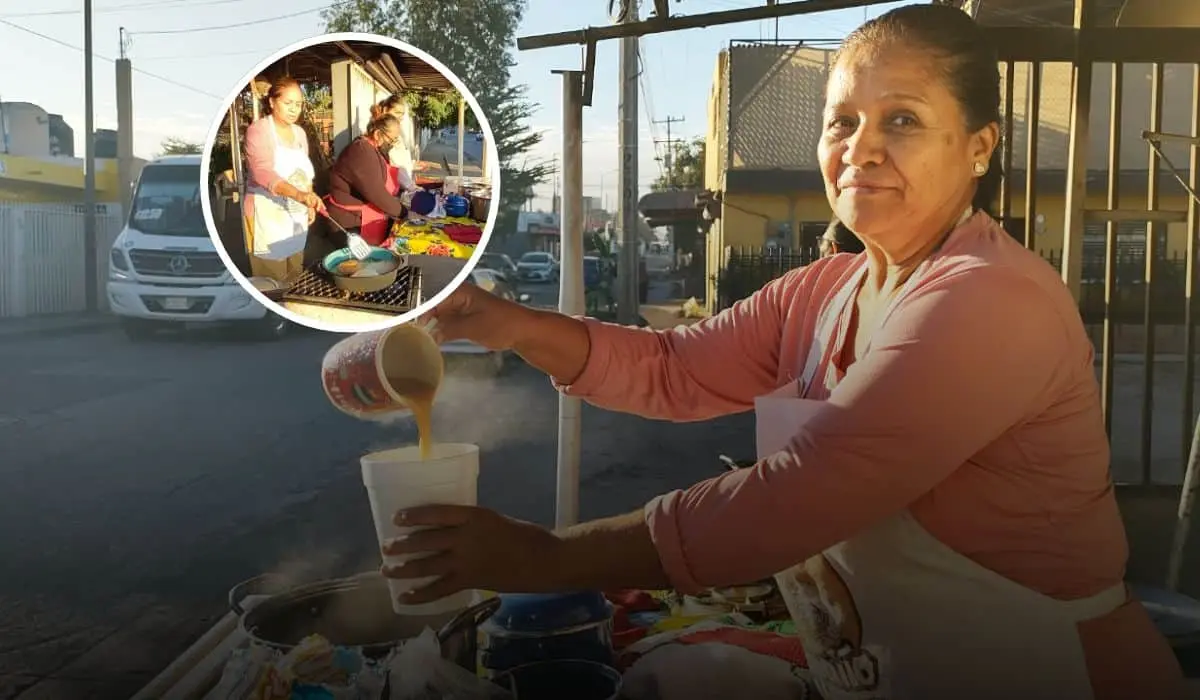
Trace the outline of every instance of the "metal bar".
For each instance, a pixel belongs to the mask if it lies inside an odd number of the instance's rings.
[[[1041,84],[1043,69],[1042,63],[1030,63],[1028,83],[1029,88],[1026,115],[1027,140],[1025,198],[1025,244],[1028,249],[1034,250],[1036,245],[1037,193],[1036,179],[1039,141],[1039,128],[1041,93]]]
[[[1198,277],[1197,258],[1200,233],[1200,204],[1194,196],[1189,198],[1185,270],[1184,366],[1183,409],[1182,421],[1183,431],[1182,453],[1186,461],[1190,453],[1190,447],[1187,440],[1188,428],[1195,424],[1195,379],[1196,371],[1195,360],[1196,290]],[[1189,160],[1191,192],[1200,192],[1200,63],[1193,65],[1193,119],[1190,155]]]
[[[563,190],[561,204],[561,262],[559,312],[579,317],[585,313],[583,277],[583,181],[582,177],[583,75],[580,71],[561,71],[563,96],[562,165]],[[556,527],[566,527],[578,523],[581,453],[581,399],[560,394],[556,496]]]
[[[1157,245],[1158,225],[1151,221],[1146,224],[1145,246],[1144,305],[1143,393],[1141,411],[1141,460],[1143,484],[1152,483],[1154,374],[1156,349],[1156,332],[1154,310],[1156,259],[1158,255]],[[1151,94],[1150,131],[1162,131],[1163,111],[1164,63],[1155,63],[1152,71]],[[1160,158],[1152,148],[1149,158],[1147,193],[1147,210],[1157,211],[1160,203],[1159,178]]]
[[[1016,64],[1009,60],[1006,64],[1006,75],[1004,97],[1004,105],[1002,155],[1003,178],[1001,182],[1000,203],[1000,218],[1006,230],[1010,230],[1011,225],[1013,185],[1012,181],[1015,126],[1015,82]]]
[[[1062,255],[1062,278],[1076,299],[1080,301],[1084,224],[1084,210],[1086,206],[1086,187],[1093,64],[1087,56],[1076,55],[1073,60],[1072,103],[1068,151],[1068,172],[1065,202],[1065,225]],[[1083,31],[1092,24],[1093,0],[1075,0],[1075,14],[1074,23],[1076,30]]]
[[[883,4],[891,0],[804,0],[773,5],[679,16],[662,19],[656,18],[643,21],[636,21],[602,27],[590,27],[579,30],[521,37],[517,38],[517,48],[521,51],[572,45],[580,45],[590,42],[635,37],[751,21],[824,12]]]
[[[1192,27],[1089,27],[1085,34],[1079,35],[1072,27],[984,26],[983,30],[989,38],[989,43],[997,48],[999,61],[1072,62],[1079,52],[1097,62],[1151,63],[1160,61],[1168,63],[1195,63],[1200,60],[1200,28]]]
[[[1112,434],[1114,390],[1115,345],[1116,275],[1118,222],[1114,219],[1108,219],[1105,232],[1105,271],[1104,294],[1105,313],[1103,322],[1102,351],[1102,403],[1106,433],[1111,441]],[[1111,210],[1118,210],[1120,203],[1120,160],[1122,140],[1121,119],[1123,99],[1123,64],[1112,64],[1108,153],[1107,207]]]
[[[94,103],[93,5],[92,0],[84,0],[84,53],[85,107],[85,202],[84,225],[84,260],[85,308],[89,313],[99,310],[99,285],[97,226],[96,217],[97,201],[95,176],[96,164],[95,150]]]
[[[1152,131],[1143,131],[1140,137],[1144,140],[1151,141],[1156,141],[1164,143],[1171,142],[1177,142],[1200,146],[1200,137],[1175,134]]]
[[[1159,224],[1170,223],[1182,223],[1187,221],[1187,212],[1175,210],[1158,210],[1154,211],[1135,209],[1086,209],[1084,212],[1085,222],[1092,223],[1105,222],[1151,222]]]
[[[582,101],[583,106],[591,106],[594,91],[595,77],[595,64],[597,49],[596,42],[589,42],[585,45],[584,66],[584,89]]]
[[[1185,460],[1186,465],[1171,549],[1169,554],[1166,587],[1174,592],[1178,589],[1188,536],[1191,530],[1192,515],[1197,496],[1200,490],[1200,423],[1196,423],[1192,428],[1189,455]],[[1185,431],[1185,437],[1189,432]]]

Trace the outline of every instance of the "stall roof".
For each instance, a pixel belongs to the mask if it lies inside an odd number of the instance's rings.
[[[331,80],[331,65],[337,61],[351,60],[363,67],[387,89],[393,92],[415,91],[443,91],[455,89],[449,79],[422,59],[393,47],[366,41],[357,40],[329,42],[312,46],[296,51],[268,66],[261,75],[269,80],[282,75],[288,75],[303,83],[329,84]]]

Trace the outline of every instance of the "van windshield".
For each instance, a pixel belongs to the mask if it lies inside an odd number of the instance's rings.
[[[199,165],[148,165],[143,169],[134,198],[129,226],[145,233],[157,235],[200,237],[208,236],[200,198],[201,179]]]

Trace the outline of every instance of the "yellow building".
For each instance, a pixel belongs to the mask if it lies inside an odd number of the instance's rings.
[[[791,249],[811,244],[831,218],[817,159],[825,85],[834,47],[736,42],[718,55],[709,99],[705,188],[721,194],[721,211],[707,238],[708,300],[716,300],[714,283],[729,247],[776,245]],[[1035,246],[1043,255],[1060,258],[1063,238],[1071,76],[1070,64],[1045,64],[1039,105]],[[1121,131],[1121,209],[1146,209],[1150,150],[1140,133],[1150,127],[1150,65],[1125,65]],[[1106,209],[1111,64],[1095,66],[1088,162],[1088,208]],[[1020,63],[1014,73],[1012,207],[1007,227],[1023,233],[1028,101],[1028,67]],[[1191,132],[1192,109],[1191,66],[1168,65],[1164,76],[1163,132],[1185,134]],[[1187,194],[1164,166],[1159,170],[1160,210],[1187,211]],[[1182,223],[1159,227],[1168,258],[1182,255],[1186,244],[1186,226]],[[1119,237],[1122,247],[1139,249],[1145,244],[1145,222],[1122,223]],[[1187,167],[1187,146],[1169,144],[1163,151],[1179,167]],[[1088,224],[1085,246],[1103,246],[1104,224]]]
[[[54,157],[38,158],[0,154],[0,201],[27,203],[83,203],[85,190],[85,169],[82,159]],[[101,203],[117,203],[120,199],[117,174],[117,160],[98,159],[96,175],[96,202]]]

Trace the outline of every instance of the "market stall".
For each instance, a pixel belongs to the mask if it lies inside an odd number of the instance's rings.
[[[394,255],[394,280],[386,285],[344,285],[334,264],[324,252],[307,259],[303,270],[285,279],[269,280],[254,276],[253,281],[267,296],[295,314],[326,324],[344,326],[369,325],[410,311],[445,288],[470,260],[483,238],[494,188],[487,166],[487,154],[492,145],[485,141],[478,177],[468,177],[464,162],[465,100],[447,77],[417,57],[390,46],[363,41],[337,40],[302,48],[266,67],[230,105],[223,139],[228,142],[229,170],[220,170],[232,184],[225,187],[239,204],[247,199],[244,148],[245,124],[260,117],[260,104],[271,81],[284,75],[296,79],[309,94],[326,94],[328,105],[306,107],[301,125],[309,139],[309,153],[314,165],[313,192],[326,195],[330,168],[340,152],[365,131],[371,107],[389,95],[458,95],[459,113],[458,168],[454,169],[443,155],[440,164],[421,160],[420,126],[409,113],[402,117],[401,142],[412,149],[413,166],[411,186],[398,192],[407,209],[403,217],[390,220],[388,239],[378,247]],[[245,262],[244,276],[250,277],[248,250],[234,251],[247,245],[243,226],[223,226],[222,242],[234,258]],[[310,241],[318,227],[335,226],[322,216],[309,229]],[[221,168],[216,150],[213,156],[214,171]],[[229,206],[213,207],[224,212]]]

